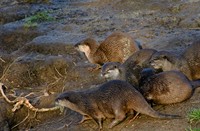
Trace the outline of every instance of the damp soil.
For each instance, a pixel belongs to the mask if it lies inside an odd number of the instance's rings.
[[[200,0],[154,0],[150,1],[146,0],[1,0],[0,7],[0,81],[7,86],[6,94],[11,100],[15,99],[9,95],[14,93],[17,96],[25,96],[30,93],[34,93],[27,98],[34,107],[41,108],[50,108],[55,106],[54,99],[60,93],[69,90],[92,88],[106,81],[100,77],[100,70],[90,72],[89,68],[94,67],[87,60],[83,54],[74,49],[73,45],[82,40],[88,37],[94,38],[99,42],[103,40],[111,33],[117,31],[121,31],[129,33],[135,40],[141,44],[143,48],[151,48],[159,50],[167,50],[179,54],[193,42],[200,38]],[[97,130],[97,124],[90,119],[82,124],[78,124],[82,116],[79,114],[66,108],[63,113],[58,110],[44,113],[33,112],[23,106],[14,113],[11,111],[14,105],[6,103],[2,96],[0,98],[1,107],[0,120],[0,130],[11,130],[15,131],[19,130],[42,131],[50,130],[71,131],[90,131]],[[192,97],[184,102],[170,105],[157,105],[152,108],[162,113],[182,115],[182,119],[159,120],[142,114],[133,121],[129,122],[132,116],[128,116],[124,121],[112,129],[108,129],[108,124],[112,121],[108,119],[103,122],[103,130],[124,131],[129,131],[133,130],[142,131],[182,131],[196,128],[200,129],[200,123],[190,123],[187,117],[188,112],[193,109],[200,108],[200,89],[197,89]],[[38,16],[38,13],[44,14],[36,20],[30,21],[30,18]]]

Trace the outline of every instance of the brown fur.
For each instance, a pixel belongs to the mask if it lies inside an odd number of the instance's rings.
[[[189,67],[189,68],[191,72],[191,75],[193,80],[200,79],[200,40],[194,43],[185,50],[183,54],[183,59],[184,57],[187,62]]]
[[[195,80],[200,79],[200,41],[195,43],[194,43],[185,50],[182,55],[178,56],[176,56],[176,55],[165,51],[161,52],[158,52],[154,55],[152,57],[150,62],[152,66],[156,69],[162,69],[163,71],[176,70],[180,71],[186,75],[190,80]]]
[[[163,114],[159,113],[152,109],[141,94],[132,86],[128,83],[124,81],[117,80],[113,80],[103,84],[103,85],[97,88],[85,90],[83,91],[69,91],[62,94],[58,96],[56,100],[57,104],[67,107],[73,110],[78,112],[84,116],[86,116],[93,119],[98,123],[99,127],[99,129],[102,129],[102,120],[106,118],[115,118],[109,126],[110,129],[125,119],[127,113],[128,113],[134,110],[140,113],[148,115],[152,117],[164,119],[169,118],[179,118],[179,116],[175,115],[171,115]]]
[[[151,101],[157,104],[169,104],[181,102],[186,100],[190,98],[192,95],[195,88],[200,86],[200,80],[198,81],[192,82],[182,73],[178,71],[167,71],[156,74],[152,73],[152,71],[148,71],[148,69],[145,73],[145,71],[141,73],[142,79],[141,77],[140,87],[140,91],[146,99]],[[150,73],[150,76],[148,76],[148,73]]]
[[[102,65],[106,62],[114,61],[115,62],[123,62],[134,52],[139,50],[139,48],[137,44],[133,41],[132,37],[125,33],[119,32],[115,32],[106,38],[103,42],[98,45],[98,43],[93,39],[89,38],[80,42],[74,46],[79,49],[80,45],[85,45],[89,46],[89,55],[86,55],[87,58],[91,63],[96,64]]]
[[[106,77],[106,74],[109,78],[109,80],[112,79],[118,79],[127,81],[133,85],[136,86],[138,86],[138,81],[140,77],[139,75],[142,69],[149,66],[149,60],[150,60],[152,55],[156,53],[157,51],[153,49],[143,49],[134,53],[122,64],[114,62],[110,62],[106,63],[103,65],[101,73],[102,73],[102,76]],[[118,76],[114,76],[115,74],[110,73],[111,70],[115,70],[117,73],[117,69],[119,73]]]

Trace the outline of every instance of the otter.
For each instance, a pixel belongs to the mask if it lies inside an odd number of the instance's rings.
[[[182,54],[178,55],[173,54],[165,51],[166,52],[158,52],[154,55],[152,57],[150,61],[150,65],[155,69],[160,69],[163,71],[176,70],[180,71],[186,75],[190,80],[195,80],[200,79],[200,45],[200,41],[197,41],[192,44],[187,48],[186,48]]]
[[[102,124],[103,119],[108,118],[114,118],[114,119],[109,126],[109,128],[112,128],[125,119],[127,113],[129,113],[133,111],[133,110],[139,113],[145,114],[154,118],[167,119],[179,118],[181,117],[177,115],[163,114],[156,111],[152,108],[151,107],[140,93],[131,85],[127,82],[119,80],[114,80],[107,82],[96,88],[83,90],[81,91],[68,91],[61,94],[55,100],[57,105],[63,106],[75,111],[83,115],[81,122],[87,119],[93,119],[98,125],[99,129],[103,129]]]
[[[101,71],[101,75],[108,80],[112,80],[116,79],[128,81],[128,82],[137,87],[139,85],[139,81],[140,77],[139,75],[142,69],[148,67],[149,67],[149,60],[151,59],[152,55],[154,55],[157,51],[153,49],[142,49],[132,54],[123,64],[116,62],[108,62],[103,65]]]
[[[96,69],[101,67],[105,62],[111,62],[111,61],[123,63],[127,58],[135,52],[139,50],[139,46],[137,45],[129,34],[121,32],[114,32],[109,36],[102,42],[99,45],[94,39],[90,38],[88,38],[76,44],[75,43],[75,48],[80,51],[85,53],[86,56],[89,62],[97,65]]]
[[[182,56],[185,60],[186,61],[187,61],[189,68],[191,72],[191,75],[193,80],[200,79],[200,40],[195,42],[187,48],[182,55]]]
[[[143,69],[141,73],[140,86],[140,91],[143,96],[149,101],[150,101],[156,104],[170,104],[182,102],[188,99],[193,95],[194,91],[197,87],[200,87],[200,80],[190,81],[184,74],[179,71],[167,71],[156,74],[154,70],[150,68],[145,68],[147,69]]]

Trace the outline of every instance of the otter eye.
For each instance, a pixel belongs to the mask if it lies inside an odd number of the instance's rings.
[[[69,97],[67,96],[64,98],[69,101]]]
[[[154,58],[153,61],[160,59],[158,58]]]
[[[162,58],[167,59],[167,56],[163,55],[165,56],[162,56]]]
[[[86,42],[81,45],[83,45],[89,47],[90,43],[88,42]]]

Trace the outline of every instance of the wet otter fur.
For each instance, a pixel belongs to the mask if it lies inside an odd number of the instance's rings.
[[[103,119],[108,118],[115,118],[109,126],[110,129],[125,119],[127,113],[128,113],[134,110],[136,112],[148,115],[152,117],[163,119],[180,118],[180,116],[174,115],[163,114],[156,111],[152,109],[150,105],[149,105],[141,94],[131,85],[127,82],[119,80],[113,80],[108,82],[107,82],[100,86],[96,88],[84,90],[82,91],[68,91],[59,95],[55,100],[58,105],[67,107],[68,108],[77,112],[83,115],[83,119],[82,121],[89,118],[95,120],[99,127],[99,129],[102,129],[102,123]]]
[[[162,69],[163,71],[176,70],[180,71],[186,75],[190,80],[195,80],[200,79],[200,41],[199,41],[192,44],[187,48],[185,50],[180,56],[164,51],[162,52],[158,52],[154,55],[152,57],[150,61],[150,63],[154,68],[155,69]]]
[[[156,53],[157,51],[153,49],[142,49],[134,53],[122,64],[115,62],[108,62],[106,63],[102,66],[101,75],[108,80],[112,80],[116,79],[128,81],[128,82],[137,87],[139,85],[139,81],[140,77],[139,75],[143,68],[149,67],[149,60],[151,59],[152,55]]]
[[[190,98],[193,94],[194,90],[198,87],[200,87],[200,80],[192,81],[189,80],[184,74],[179,71],[167,71],[156,74],[155,75],[155,71],[150,68],[145,68],[141,73],[140,90],[140,91],[147,100],[157,104],[167,104],[178,103],[186,100]]]
[[[106,62],[111,62],[111,61],[115,62],[119,62],[121,63],[125,61],[128,57],[134,53],[134,52],[139,50],[139,46],[137,45],[129,34],[121,32],[114,32],[114,33],[107,37],[104,41],[99,44],[98,43],[98,42],[91,38],[88,38],[76,44],[75,46],[79,51],[84,52],[89,62],[97,65],[98,68]]]

